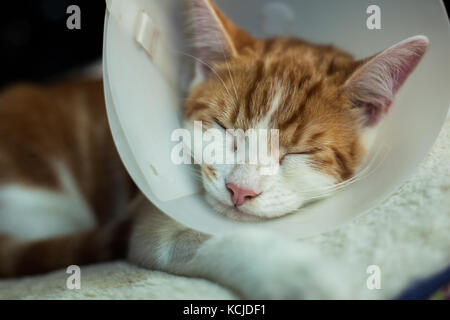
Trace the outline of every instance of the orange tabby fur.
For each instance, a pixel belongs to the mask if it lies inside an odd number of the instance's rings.
[[[41,87],[30,85],[17,85],[3,91],[0,98],[0,185],[20,185],[63,192],[54,165],[56,161],[66,166],[73,176],[82,195],[87,201],[97,221],[98,229],[77,234],[36,241],[31,243],[9,238],[5,236],[0,237],[0,276],[13,276],[38,273],[78,263],[87,263],[124,257],[129,226],[125,223],[109,226],[110,221],[123,213],[130,194],[134,192],[134,188],[119,158],[111,137],[105,111],[102,81],[76,81],[54,86]]]

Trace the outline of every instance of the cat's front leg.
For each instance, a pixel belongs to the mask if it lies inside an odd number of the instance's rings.
[[[341,279],[329,275],[330,262],[326,261],[310,248],[276,235],[266,232],[252,230],[244,231],[224,236],[210,237],[186,228],[175,222],[148,204],[146,208],[141,208],[130,246],[130,260],[138,264],[151,269],[156,269],[180,275],[207,279],[227,287],[243,298],[250,299],[302,299],[347,298],[351,297],[344,284],[340,283]]]

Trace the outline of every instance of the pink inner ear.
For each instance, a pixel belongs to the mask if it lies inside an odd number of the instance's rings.
[[[425,53],[429,43],[427,38],[421,36],[417,36],[406,40],[387,50],[378,55],[369,61],[356,72],[348,82],[348,87],[351,93],[356,107],[365,108],[366,126],[374,126],[378,124],[384,114],[388,112],[393,101],[395,95],[419,63]]]
[[[413,72],[425,53],[428,46],[428,41],[414,41],[399,45],[399,46],[394,48],[391,54],[395,57],[401,57],[402,61],[398,68],[394,65],[393,71],[391,75],[394,79],[394,83],[393,94],[395,95],[407,79],[409,75]],[[403,54],[404,50],[408,52],[408,54]]]

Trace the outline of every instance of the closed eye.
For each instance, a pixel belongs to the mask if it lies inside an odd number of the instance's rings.
[[[222,129],[226,131],[227,129],[223,123],[218,119],[215,117],[213,119],[215,123],[221,127]]]
[[[280,164],[281,164],[283,160],[284,160],[286,156],[295,155],[312,155],[320,152],[323,150],[320,148],[311,148],[303,151],[295,152],[289,152],[283,155],[281,159],[280,160]]]
[[[315,154],[321,151],[323,151],[321,150],[323,149],[315,147],[317,148],[312,148],[299,152],[295,152],[291,154],[307,155],[310,155]]]

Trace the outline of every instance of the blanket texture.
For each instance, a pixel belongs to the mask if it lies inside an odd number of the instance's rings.
[[[302,241],[301,245],[313,246],[330,257],[349,262],[352,276],[342,279],[342,284],[351,288],[358,298],[368,298],[385,299],[394,298],[416,281],[440,271],[450,264],[450,117],[447,117],[445,126],[432,150],[415,174],[393,195],[372,211],[331,232]],[[68,290],[66,286],[67,274],[63,270],[40,276],[20,279],[0,281],[0,299],[231,299],[236,298],[230,291],[206,280],[185,278],[160,272],[145,270],[124,262],[90,266],[82,268],[81,290]],[[369,265],[378,265],[381,271],[381,290],[368,290],[364,280],[369,276],[366,272]],[[342,274],[327,274],[328,277],[341,278]]]

